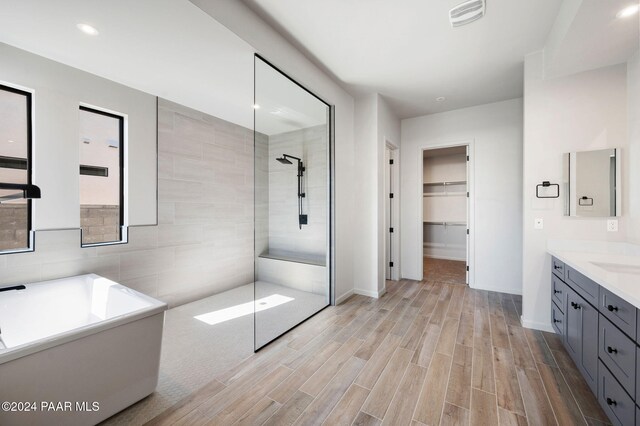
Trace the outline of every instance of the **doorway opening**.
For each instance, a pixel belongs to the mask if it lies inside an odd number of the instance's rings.
[[[422,182],[423,202],[422,226],[423,230],[423,280],[428,281],[435,281],[443,283],[469,285],[469,279],[470,229],[469,222],[470,214],[469,145],[423,150],[423,178]]]

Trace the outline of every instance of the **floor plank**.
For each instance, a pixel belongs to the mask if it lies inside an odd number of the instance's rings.
[[[353,381],[362,369],[366,362],[356,357],[351,357],[344,365],[343,367],[327,385],[307,408],[295,424],[300,425],[310,425],[321,424],[331,412],[347,390],[351,385]]]
[[[526,369],[521,369],[517,368],[517,373],[525,406],[526,414],[529,423],[533,425],[557,425],[556,421],[541,379],[537,371]]]
[[[515,366],[511,350],[502,348],[494,348],[494,363],[496,386],[496,393],[498,406],[507,410],[523,416],[526,415]]]
[[[266,426],[281,426],[292,425],[300,416],[313,400],[313,397],[301,391],[298,391],[271,416],[264,424]]]
[[[377,381],[362,408],[362,411],[367,413],[379,419],[383,419],[399,384],[413,355],[413,352],[398,347]]]
[[[478,389],[472,389],[471,406],[471,424],[481,426],[492,426],[498,424],[496,397],[494,394],[488,393]]]
[[[367,398],[370,392],[366,389],[356,384],[352,384],[326,420],[324,424],[331,425],[350,425],[356,418],[363,404]]]
[[[446,401],[457,406],[468,409],[470,408],[471,386],[473,348],[461,345],[456,345],[447,390]]]
[[[442,417],[440,424],[442,426],[459,426],[468,425],[470,421],[470,414],[469,410],[449,403],[445,403],[443,410]]]
[[[448,356],[440,353],[435,353],[428,370],[426,379],[422,388],[414,415],[414,419],[420,422],[431,425],[435,425],[439,424],[442,412],[449,375],[452,358]]]

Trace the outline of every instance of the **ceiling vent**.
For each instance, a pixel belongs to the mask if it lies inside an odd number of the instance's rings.
[[[483,17],[486,9],[485,0],[470,0],[458,5],[449,11],[451,27],[457,27],[465,25],[477,20]]]

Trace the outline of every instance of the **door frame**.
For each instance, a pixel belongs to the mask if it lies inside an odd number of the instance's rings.
[[[390,248],[394,265],[391,269],[391,280],[396,281],[400,280],[400,261],[401,259],[400,248],[400,148],[398,145],[388,138],[384,137],[385,144],[384,149],[384,165],[383,172],[384,176],[383,195],[384,197],[382,227],[383,225],[384,257],[384,276],[386,281],[386,272],[389,260],[386,256],[386,249],[389,242],[389,238],[391,238]],[[386,224],[388,213],[386,203],[389,199],[389,194],[384,192],[386,187],[388,164],[386,164],[386,151],[388,148],[391,152],[393,161],[392,173],[391,177],[392,183],[390,190],[394,195],[391,212],[391,225],[394,229],[392,238]]]
[[[415,243],[416,253],[419,253],[418,273],[415,275],[420,277],[420,281],[424,279],[424,270],[423,266],[424,258],[424,238],[423,211],[424,151],[436,149],[465,146],[468,147],[468,154],[469,156],[467,178],[467,187],[469,192],[468,203],[468,218],[467,229],[469,229],[468,244],[467,249],[468,253],[467,266],[469,267],[468,284],[470,288],[475,288],[475,203],[475,138],[466,140],[443,142],[425,143],[419,146],[418,165],[418,174],[417,178],[419,183],[418,188],[419,192],[418,213],[418,217],[421,222]]]

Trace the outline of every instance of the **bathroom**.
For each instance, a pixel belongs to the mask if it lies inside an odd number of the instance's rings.
[[[202,0],[110,2],[7,0],[0,22],[0,379],[0,424],[412,424],[559,424],[640,422],[636,374],[640,369],[636,316],[640,298],[633,284],[640,276],[640,70],[638,1],[545,0],[514,5],[506,0],[388,3],[299,3],[292,0]]]

